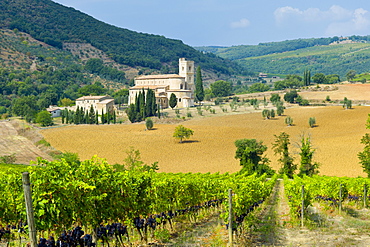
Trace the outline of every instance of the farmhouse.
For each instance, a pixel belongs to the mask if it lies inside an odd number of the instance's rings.
[[[66,109],[64,108],[66,107],[59,107],[51,105],[47,108],[46,109],[51,115],[51,117],[60,117],[61,115],[62,110]]]
[[[76,107],[79,107],[85,109],[85,111],[88,111],[91,107],[92,106],[94,110],[95,112],[96,110],[99,114],[102,113],[113,112],[114,110],[114,100],[112,97],[108,96],[84,96],[77,99],[76,100]]]
[[[172,93],[176,95],[178,102],[176,107],[189,107],[194,106],[194,61],[188,61],[184,58],[179,58],[179,74],[146,75],[142,76],[135,77],[135,85],[129,89],[129,104],[135,103],[135,99],[137,94],[142,90],[146,91],[148,88],[153,90],[155,94],[157,104],[158,104],[163,108],[168,108],[169,104],[169,100]]]

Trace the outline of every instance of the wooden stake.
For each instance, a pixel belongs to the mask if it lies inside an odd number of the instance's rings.
[[[22,180],[24,193],[25,199],[27,218],[28,226],[30,242],[30,247],[37,247],[36,231],[34,217],[34,213],[32,203],[32,197],[30,185],[30,181],[29,174],[28,172],[24,172],[23,174],[22,172]]]
[[[365,209],[367,206],[367,187],[365,183],[364,185],[363,200],[363,205]]]
[[[232,227],[233,223],[232,221],[233,217],[232,204],[232,189],[229,189],[228,193],[229,205],[229,212],[228,223],[228,227],[229,241],[228,246],[231,247],[233,246],[233,231]]]
[[[301,201],[302,199],[301,204],[301,227],[305,226],[304,225],[304,192],[305,194],[304,189],[304,185],[302,185],[301,194]]]

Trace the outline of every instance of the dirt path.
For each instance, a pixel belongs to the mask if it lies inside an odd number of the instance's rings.
[[[278,180],[273,192],[264,209],[261,214],[261,220],[254,246],[347,246],[370,246],[370,237],[368,232],[370,231],[370,211],[367,209],[358,210],[351,207],[345,207],[341,215],[336,211],[322,204],[316,203],[308,210],[311,212],[310,217],[311,221],[306,221],[305,227],[292,226],[289,215],[289,206],[285,197],[283,180]]]
[[[25,137],[18,135],[17,131],[10,121],[0,121],[0,156],[9,155],[15,154],[16,158],[16,163],[21,164],[30,164],[30,160],[35,160],[40,157],[51,160],[51,157],[46,154],[36,147],[30,140]]]
[[[200,247],[223,246],[227,246],[228,237],[228,233],[224,225],[222,225],[219,213],[214,213],[196,223],[192,223],[188,225],[186,230],[179,237],[172,239],[171,243],[165,245],[167,246],[183,246]]]

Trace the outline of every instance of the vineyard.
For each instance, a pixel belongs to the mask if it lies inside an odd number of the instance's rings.
[[[40,233],[53,232],[61,242],[66,235],[65,231],[73,229],[74,234],[82,237],[81,231],[88,233],[91,238],[91,242],[102,241],[110,234],[116,236],[124,245],[134,240],[143,241],[154,240],[157,236],[173,229],[174,222],[178,217],[195,223],[204,212],[219,211],[221,217],[227,226],[228,213],[224,209],[227,204],[227,193],[229,188],[233,190],[233,207],[234,219],[233,230],[243,232],[243,219],[268,197],[276,180],[276,176],[270,180],[265,177],[247,176],[240,174],[181,174],[130,171],[116,172],[104,159],[94,158],[80,162],[56,161],[50,162],[39,158],[37,166],[29,167],[32,190],[34,212],[36,221],[36,228]],[[8,234],[14,229],[23,232],[26,220],[21,174],[10,170],[1,174],[0,179],[0,222],[9,227]]]

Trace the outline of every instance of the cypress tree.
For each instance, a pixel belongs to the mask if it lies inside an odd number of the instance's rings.
[[[105,118],[104,113],[102,108],[101,121],[102,122],[100,123],[105,124]]]
[[[155,116],[156,115],[157,107],[155,95],[155,93],[156,92],[152,91],[152,100],[151,98],[152,102],[152,116]]]
[[[95,122],[95,112],[92,105],[91,104],[88,120],[88,124],[94,124]]]
[[[160,104],[157,105],[158,112],[157,110],[157,115],[160,120],[161,116],[160,109]]]
[[[110,112],[108,109],[107,114],[107,123],[110,124],[111,118]]]
[[[65,120],[65,114],[63,109],[61,116],[62,118],[62,124],[64,124]]]
[[[116,124],[116,111],[113,111],[113,123]]]
[[[198,101],[199,102],[203,101],[204,97],[204,89],[202,80],[201,69],[199,65],[197,68],[196,74],[195,91],[195,96]]]
[[[74,118],[74,122],[76,125],[80,124],[79,118],[80,110],[79,106],[77,106],[77,107]]]
[[[146,116],[144,117],[148,117],[153,115],[152,110],[152,90],[148,88],[146,96],[145,108]]]
[[[98,117],[98,112],[96,109],[95,118],[95,124],[99,125],[97,124],[99,124],[99,118],[98,120],[99,115]]]

